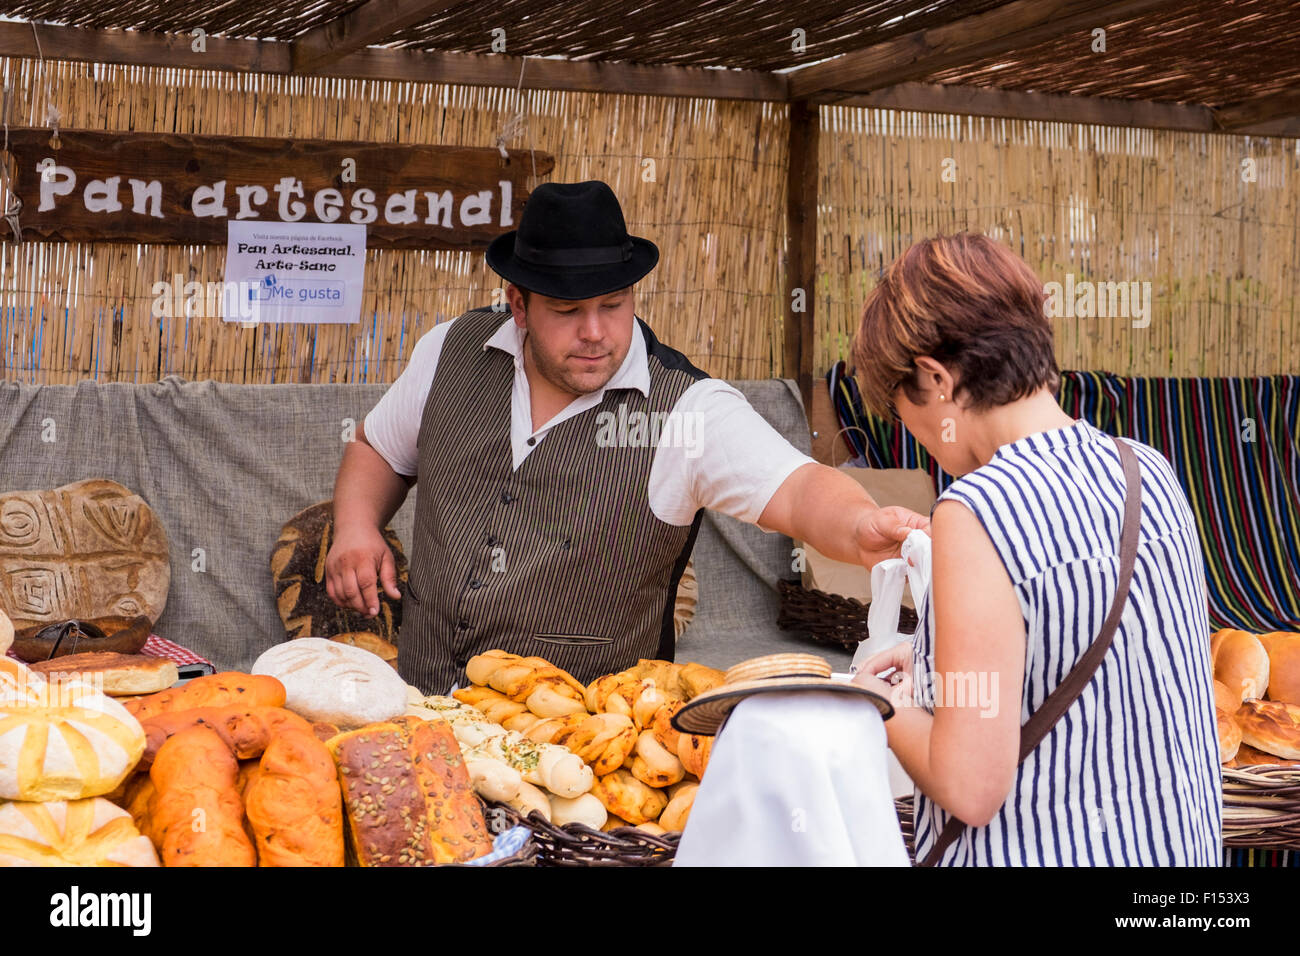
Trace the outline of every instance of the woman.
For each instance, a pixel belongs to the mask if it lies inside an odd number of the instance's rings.
[[[1141,474],[1140,538],[1128,596],[1111,645],[1084,691],[1018,766],[1020,728],[1097,638],[1118,587],[1120,526],[1124,513],[1125,479],[1116,445],[1107,435],[1064,414],[1054,397],[1059,381],[1042,283],[1022,260],[988,237],[967,234],[922,241],[891,266],[865,306],[853,352],[864,397],[876,412],[895,414],[955,480],[932,511],[932,586],[912,644],[901,645],[866,662],[854,682],[892,696],[898,711],[886,724],[889,744],[916,785],[916,859],[925,860],[953,815],[966,825],[936,861],[939,865],[1219,865],[1221,861],[1221,783],[1211,676],[1205,578],[1191,509],[1167,461],[1155,450],[1130,440]],[[895,688],[875,677],[896,667]]]

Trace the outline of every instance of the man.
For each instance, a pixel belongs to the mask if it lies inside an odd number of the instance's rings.
[[[678,581],[688,559],[703,510],[710,508],[807,541],[830,557],[869,565],[897,553],[899,541],[926,519],[900,509],[878,509],[858,483],[794,450],[734,389],[696,369],[684,356],[662,344],[634,313],[632,285],[655,267],[659,253],[653,242],[628,235],[620,205],[606,183],[540,185],[527,201],[518,230],[496,238],[487,251],[487,263],[506,280],[510,315],[482,308],[437,326],[417,342],[408,366],[367,417],[343,458],[334,490],[335,536],[326,561],[327,591],[334,602],[370,615],[378,612],[377,585],[398,598],[393,558],[380,532],[419,478],[413,546],[399,638],[401,676],[430,694],[463,682],[469,657],[492,648],[545,658],[585,682],[631,665],[640,657],[673,657],[673,609]]]

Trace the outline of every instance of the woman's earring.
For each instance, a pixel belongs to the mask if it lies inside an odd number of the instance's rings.
[[[945,401],[945,397],[942,393],[941,395],[940,393],[939,400],[941,402]]]

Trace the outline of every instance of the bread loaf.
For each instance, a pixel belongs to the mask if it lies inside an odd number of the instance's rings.
[[[362,866],[419,866],[466,861],[489,853],[492,842],[454,734],[444,721],[430,722],[404,716],[340,734],[328,743],[340,774],[349,831],[358,861]]]
[[[314,867],[342,867],[344,862],[344,847],[342,801],[335,765],[327,747],[319,741],[309,727],[282,729],[269,741],[256,772],[251,774],[243,792],[246,814],[254,834],[259,867],[309,866]]]
[[[244,808],[237,785],[239,769],[236,759],[220,736],[212,728],[198,724],[179,731],[161,745],[149,773],[155,789],[147,810],[163,866],[212,866],[253,867],[256,863],[256,853],[244,827]]]
[[[166,658],[110,652],[90,652],[67,655],[29,665],[31,670],[53,679],[71,677],[80,678],[110,696],[126,696],[155,693],[169,688],[177,682],[179,674],[176,664]]]
[[[1242,700],[1264,697],[1270,678],[1269,657],[1258,636],[1239,630],[1225,629],[1214,633],[1211,642],[1211,654],[1214,679],[1221,681]]]
[[[1300,705],[1277,701],[1249,700],[1243,703],[1234,716],[1242,731],[1242,742],[1252,747],[1274,755],[1289,759],[1300,759]]]
[[[94,797],[82,800],[37,803],[17,802],[0,805],[0,867],[31,866],[158,867],[158,857],[150,841],[137,830],[127,812],[102,798]]]
[[[109,793],[118,787],[138,761],[145,747],[145,736],[138,722],[120,704],[79,681],[47,682],[38,675],[14,669],[13,681],[0,681],[0,798],[36,802],[80,799]]]
[[[406,708],[407,685],[391,667],[374,654],[357,647],[320,638],[300,638],[273,647],[259,656],[252,669],[253,674],[271,676],[280,680],[286,688],[285,706],[312,721],[322,721],[353,728],[402,715]]]
[[[698,783],[689,783],[674,789],[670,796],[669,802],[660,816],[659,822],[667,831],[681,831],[685,828],[699,785]]]
[[[209,707],[167,712],[145,720],[142,725],[147,737],[147,744],[140,762],[141,769],[147,769],[164,741],[179,731],[195,725],[208,726],[216,732],[238,760],[260,757],[273,737],[281,731],[290,730],[312,732],[312,725],[300,716],[280,707],[251,707],[239,705],[231,705],[223,707]]]
[[[269,707],[283,707],[285,703],[285,690],[282,684],[273,677],[252,675],[238,672],[222,672],[194,679],[185,685],[125,703],[127,709],[141,721],[165,712],[240,704],[246,707],[264,706]]]
[[[1269,680],[1267,690],[1267,699],[1300,705],[1300,633],[1277,632],[1262,635],[1259,639],[1267,653],[1269,661]]]

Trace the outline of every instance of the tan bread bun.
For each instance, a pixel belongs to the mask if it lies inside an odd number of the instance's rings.
[[[1235,693],[1239,693],[1242,701],[1264,697],[1269,683],[1270,670],[1268,654],[1258,636],[1239,630],[1225,629],[1214,633],[1211,642],[1211,652],[1213,676]]]
[[[595,829],[601,829],[607,821],[608,815],[600,800],[588,792],[572,799],[553,796],[549,797],[551,809],[551,822],[560,826],[571,823],[580,823]]]
[[[1242,741],[1242,729],[1230,712],[1216,706],[1216,716],[1221,764],[1230,763],[1235,757]]]
[[[1243,743],[1239,749],[1232,763],[1232,767],[1239,768],[1260,765],[1275,765],[1300,767],[1300,760],[1290,760],[1266,753]]]
[[[1267,652],[1270,666],[1267,696],[1269,700],[1300,704],[1300,633],[1273,632],[1259,637]]]
[[[1225,683],[1214,679],[1213,684],[1215,704],[1216,708],[1224,710],[1230,715],[1235,713],[1241,703]]]
[[[670,801],[659,818],[659,823],[668,831],[684,831],[699,785],[698,783],[683,784],[672,793]]]
[[[59,675],[81,678],[110,696],[130,696],[156,693],[172,687],[180,678],[176,664],[166,658],[111,652],[87,652],[58,657],[51,660],[31,664],[30,669],[52,680],[59,680]]]
[[[591,792],[604,806],[608,812],[624,819],[634,826],[656,820],[668,802],[666,794],[662,791],[648,786],[635,778],[627,770],[620,769],[597,778]]]
[[[1258,700],[1249,700],[1244,703],[1234,716],[1237,722],[1242,727],[1242,742],[1262,751],[1289,759],[1300,759],[1300,705],[1281,702]]]
[[[159,859],[151,842],[137,830],[127,812],[104,799],[96,797],[82,800],[39,803],[10,803],[0,806],[0,867],[30,866],[159,867]]]

